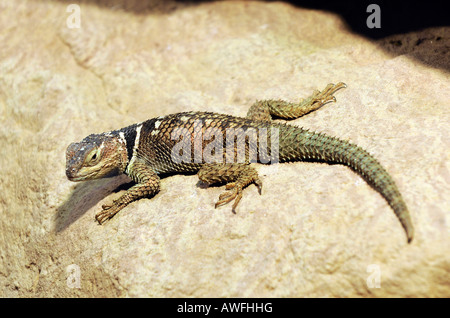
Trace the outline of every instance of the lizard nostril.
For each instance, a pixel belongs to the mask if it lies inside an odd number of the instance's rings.
[[[75,172],[75,168],[69,168],[67,169],[66,170],[66,175],[69,179],[72,178]]]

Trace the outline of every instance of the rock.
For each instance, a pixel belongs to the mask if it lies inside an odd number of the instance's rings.
[[[424,297],[448,297],[450,293],[449,239],[450,205],[449,76],[448,27],[434,28],[372,41],[352,33],[336,15],[280,3],[252,2],[211,2],[188,4],[166,1],[141,2],[133,1],[112,7],[93,1],[80,3],[80,28],[73,28],[75,10],[67,12],[68,3],[61,1],[3,1],[0,7],[0,120],[0,179],[1,238],[0,243],[0,295],[4,297]],[[212,111],[244,116],[254,100],[274,98],[295,100],[341,80],[349,87],[336,93],[337,101],[290,123],[356,142],[377,157],[395,179],[409,207],[416,230],[415,240],[408,245],[401,225],[385,201],[357,175],[344,166],[302,162],[275,166],[258,166],[264,186],[261,197],[253,184],[247,188],[235,214],[229,205],[214,210],[214,204],[224,187],[202,187],[195,175],[175,175],[163,179],[161,192],[155,197],[134,202],[101,227],[94,220],[95,213],[125,190],[116,187],[130,180],[126,177],[72,184],[65,176],[65,148],[72,142],[80,140],[89,134],[112,130],[153,117],[188,110]]]

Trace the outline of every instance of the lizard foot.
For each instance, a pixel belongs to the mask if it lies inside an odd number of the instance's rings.
[[[111,205],[102,205],[102,211],[98,212],[95,217],[98,222],[101,226],[104,222],[111,218],[123,208],[117,204],[115,199]]]
[[[321,106],[329,102],[335,102],[336,100],[335,96],[332,95],[339,89],[347,87],[346,83],[340,82],[336,84],[328,84],[323,91],[321,91],[315,90],[310,98],[311,102],[313,103],[317,103]]]
[[[235,201],[232,207],[233,214],[234,213],[236,213],[235,209],[237,206],[242,197],[242,187],[241,185],[237,185],[235,181],[226,185],[226,191],[219,196],[219,200],[216,202],[215,207],[216,208],[227,203],[228,203],[234,199],[235,199]]]
[[[219,200],[216,202],[215,207],[216,208],[223,205],[228,203],[233,200],[235,200],[232,207],[232,212],[236,214],[236,208],[242,197],[243,189],[246,185],[247,184],[243,184],[240,182],[232,182],[227,184],[225,188],[227,190],[219,196]],[[262,187],[262,183],[259,179],[252,180],[256,185],[258,187],[258,191],[261,196]]]

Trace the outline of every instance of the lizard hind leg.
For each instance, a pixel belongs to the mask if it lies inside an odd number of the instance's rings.
[[[280,100],[263,100],[255,102],[250,108],[247,114],[247,117],[255,120],[271,121],[271,115],[273,115],[285,119],[294,119],[302,116],[321,107],[322,106],[327,103],[336,101],[336,98],[332,95],[338,90],[347,87],[345,83],[340,82],[336,84],[329,84],[321,91],[315,90],[311,96],[297,103]]]
[[[232,207],[233,213],[236,213],[236,208],[242,197],[243,188],[254,182],[258,189],[261,195],[262,183],[257,172],[253,167],[248,164],[224,163],[217,163],[215,164],[204,164],[198,173],[199,179],[203,182],[211,184],[216,183],[226,183],[226,191],[220,195],[218,200],[215,205],[216,208],[228,203],[233,200],[235,200]]]

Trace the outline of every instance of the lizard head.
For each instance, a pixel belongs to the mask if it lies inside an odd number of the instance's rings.
[[[81,142],[69,144],[66,153],[66,175],[69,180],[74,181],[79,181],[103,178],[115,176],[124,172],[128,160],[125,142],[119,136],[115,136],[107,134],[94,134],[84,138]]]

